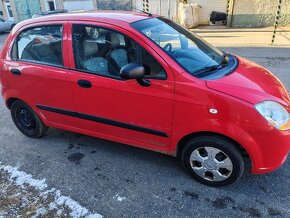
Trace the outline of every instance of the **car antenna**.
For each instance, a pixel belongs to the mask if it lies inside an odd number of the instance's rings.
[[[152,13],[151,13],[147,11],[138,9],[134,7],[132,9],[136,10],[136,11],[144,13],[151,17],[153,16]]]

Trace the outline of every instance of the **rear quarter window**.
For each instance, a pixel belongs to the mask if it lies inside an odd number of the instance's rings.
[[[46,64],[58,66],[63,66],[62,49],[62,43],[63,25],[51,25],[49,26],[41,26],[30,28],[25,30],[20,33],[15,41],[13,46],[11,55],[12,59]]]

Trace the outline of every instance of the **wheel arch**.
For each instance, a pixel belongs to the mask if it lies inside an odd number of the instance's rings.
[[[229,137],[219,133],[203,131],[204,132],[197,132],[191,133],[185,136],[181,139],[179,141],[177,144],[176,151],[176,156],[179,157],[181,156],[181,153],[184,148],[186,144],[190,139],[199,137],[208,136],[214,136],[222,138],[234,144],[236,148],[240,151],[243,156],[251,158],[250,157],[250,156],[246,150],[241,144]]]
[[[20,101],[25,103],[27,103],[22,100],[18,98],[12,97],[8,98],[6,101],[6,105],[8,109],[10,109],[13,102],[18,101]]]

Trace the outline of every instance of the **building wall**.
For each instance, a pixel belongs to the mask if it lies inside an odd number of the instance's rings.
[[[67,1],[63,1],[64,9],[66,9],[70,11],[77,10],[90,10],[94,9],[94,4],[92,0],[65,0]]]
[[[173,20],[176,20],[178,7],[179,0],[149,0],[149,12],[160,15],[164,16]],[[136,0],[134,1],[133,2],[133,6],[139,10],[143,10],[143,1],[141,0]]]
[[[13,0],[8,1],[10,2],[11,7],[14,18],[14,19],[17,23],[19,20],[19,19],[16,9],[15,1]],[[7,15],[6,13],[6,17],[7,19]]]
[[[130,0],[98,0],[97,3],[97,8],[103,10],[124,10],[128,11],[132,10],[132,1]]]
[[[216,11],[226,13],[227,11],[227,0],[189,0],[186,2],[200,5],[202,7],[198,10],[199,12],[199,23],[202,24],[209,24],[209,21],[210,15],[212,11]]]
[[[10,0],[11,7],[14,15],[16,19],[16,21],[20,21],[25,20],[31,18],[34,14],[42,12],[41,11],[41,5],[39,0]]]
[[[0,12],[1,10],[3,14],[1,15],[0,16],[2,18],[6,20],[8,20],[8,17],[7,12],[5,6],[5,2],[9,2],[11,7],[12,12],[14,20],[17,20],[17,15],[15,7],[14,1],[8,0],[0,0]]]
[[[143,10],[143,0],[8,0],[6,0],[10,2],[12,11],[16,22],[18,22],[24,19],[23,11],[19,11],[19,3],[23,4],[27,1],[29,5],[36,5],[31,3],[31,1],[34,1],[40,4],[38,12],[43,11],[47,11],[48,9],[46,2],[50,1],[54,1],[55,9],[79,10],[108,9],[114,8],[116,11],[121,9],[126,10],[136,9]],[[160,14],[171,19],[175,20],[177,13],[177,5],[180,0],[149,0],[149,9],[151,13]],[[5,19],[7,18],[6,11],[3,4],[4,0],[0,0],[0,8],[3,12],[3,16],[0,16]],[[25,19],[29,18],[33,15],[27,15]]]
[[[2,13],[2,15],[0,15],[0,18],[5,19],[6,19],[7,15],[6,14],[6,9],[4,7],[4,1],[0,1],[0,10]]]
[[[54,1],[55,8],[58,9],[63,9],[63,0],[40,0],[41,5],[41,9],[42,11],[46,11],[48,10],[46,4],[46,2],[50,1]]]
[[[228,24],[234,27],[260,27],[273,26],[275,21],[276,14],[278,5],[278,0],[231,0],[231,6]],[[279,20],[279,25],[283,26],[290,24],[290,0],[282,0],[281,11],[281,16]]]

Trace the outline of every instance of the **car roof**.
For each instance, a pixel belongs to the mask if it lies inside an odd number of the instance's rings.
[[[128,23],[130,23],[145,19],[152,17],[156,17],[156,15],[146,14],[148,13],[136,12],[114,11],[76,11],[74,12],[64,13],[52,15],[49,15],[41,17],[30,19],[23,22],[24,23],[32,23],[46,21],[70,20],[84,20],[88,21],[99,20],[105,21],[104,20],[110,21],[114,20],[123,22]]]

